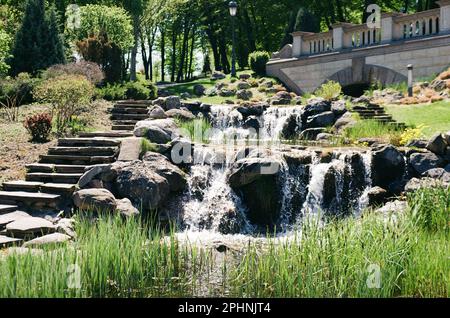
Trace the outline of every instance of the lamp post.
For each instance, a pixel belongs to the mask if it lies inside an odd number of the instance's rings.
[[[229,4],[229,11],[231,16],[232,24],[232,64],[231,75],[232,77],[236,77],[236,66],[235,47],[235,24],[234,19],[237,13],[237,3],[234,1],[230,1]]]

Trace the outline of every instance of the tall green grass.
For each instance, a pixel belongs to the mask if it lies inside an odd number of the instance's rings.
[[[420,190],[408,196],[409,210],[391,215],[383,215],[368,211],[359,218],[334,219],[324,224],[314,219],[305,219],[296,236],[287,240],[269,239],[264,243],[250,243],[234,258],[232,253],[220,258],[223,262],[216,263],[210,249],[179,242],[171,230],[167,235],[152,222],[148,224],[135,219],[122,220],[118,217],[103,217],[95,222],[79,217],[76,226],[78,237],[74,243],[61,246],[56,249],[44,249],[43,255],[25,254],[7,254],[0,257],[0,297],[178,297],[222,295],[240,297],[448,297],[450,289],[449,246],[449,215],[450,189],[437,188]],[[74,264],[79,268],[80,288],[73,288],[69,283],[78,275],[70,270]],[[379,268],[379,286],[375,277]],[[217,287],[217,272],[221,278]]]
[[[177,120],[177,124],[181,131],[183,135],[191,140],[191,141],[201,143],[209,143],[209,132],[211,131],[212,127],[211,123],[207,119],[203,118],[197,118],[190,121]]]
[[[387,125],[379,122],[375,120],[359,120],[351,127],[345,129],[343,133],[343,137],[347,138],[354,142],[362,138],[370,138],[374,137],[382,139],[395,145],[398,145],[403,131],[391,125]]]

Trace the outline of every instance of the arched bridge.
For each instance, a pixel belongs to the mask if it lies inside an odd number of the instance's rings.
[[[339,82],[343,87],[360,84],[367,85],[374,83],[379,83],[384,86],[406,80],[408,63],[414,66],[413,76],[417,79],[431,76],[440,72],[450,66],[450,0],[438,1],[440,8],[425,11],[410,15],[399,13],[382,13],[381,18],[381,29],[370,29],[366,24],[356,25],[348,23],[339,23],[332,26],[332,30],[322,33],[297,32],[293,33],[293,42],[274,54],[266,66],[267,74],[278,78],[287,85],[290,89],[298,94],[312,92],[325,82],[331,80]]]

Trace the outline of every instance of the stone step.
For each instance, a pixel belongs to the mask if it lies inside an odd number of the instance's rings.
[[[87,147],[50,147],[47,154],[54,155],[73,155],[94,156],[108,156],[117,154],[119,149],[118,147]]]
[[[23,243],[23,239],[17,238],[8,237],[3,235],[0,235],[0,248],[7,248],[9,247],[21,245]]]
[[[150,105],[142,104],[124,103],[122,104],[115,104],[113,108],[116,109],[124,109],[128,108],[139,109],[148,109]]]
[[[43,204],[52,207],[56,207],[61,196],[56,194],[30,192],[16,191],[0,191],[0,203],[9,204],[13,203],[14,204],[23,204],[28,205],[36,203]]]
[[[148,109],[147,108],[143,108],[137,107],[139,108],[133,107],[113,107],[115,108],[110,108],[109,111],[113,114],[146,114],[148,113]]]
[[[41,187],[43,184],[42,182],[30,181],[24,181],[20,180],[16,181],[4,182],[2,185],[4,191],[15,191],[34,192],[39,192]]]
[[[137,120],[114,120],[112,121],[113,125],[134,125],[139,121]]]
[[[88,138],[99,137],[118,138],[123,138],[133,136],[133,134],[128,131],[107,131],[105,132],[91,132],[79,133],[79,137]]]
[[[18,206],[14,205],[10,205],[0,204],[0,214],[4,214],[16,211],[18,208]]]
[[[83,165],[89,165],[105,163],[111,163],[115,161],[115,156],[89,156],[57,155],[40,155],[40,163],[64,164]]]
[[[151,105],[152,103],[152,101],[148,100],[119,100],[121,101],[116,101],[115,105]]]
[[[97,146],[105,146],[103,147],[112,146],[119,146],[121,141],[113,138],[105,138],[97,137],[95,138],[62,138],[58,140],[58,146],[77,147],[82,146],[80,147]]]
[[[81,173],[66,174],[58,173],[28,173],[26,176],[26,181],[42,182],[46,183],[48,182],[53,183],[57,183],[76,184],[82,175]]]
[[[362,114],[370,114],[385,113],[385,110],[383,109],[379,109],[381,110],[358,110],[355,112]]]
[[[26,166],[28,172],[45,172],[50,173],[54,172],[59,173],[84,173],[85,169],[89,166],[85,165],[69,165],[53,164],[36,163],[27,165]]]
[[[113,125],[112,128],[112,130],[116,130],[121,131],[121,130],[132,131],[134,130],[135,125]]]
[[[65,194],[72,194],[77,189],[77,185],[73,183],[46,183],[41,186],[41,191],[48,193]]]
[[[144,120],[149,118],[147,114],[112,114],[111,117],[112,120]]]

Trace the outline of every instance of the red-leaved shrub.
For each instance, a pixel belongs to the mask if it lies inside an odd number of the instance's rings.
[[[25,119],[24,126],[32,137],[32,141],[44,141],[48,140],[48,138],[51,132],[52,126],[52,116],[47,113],[40,113],[42,114],[37,114],[30,116]]]

